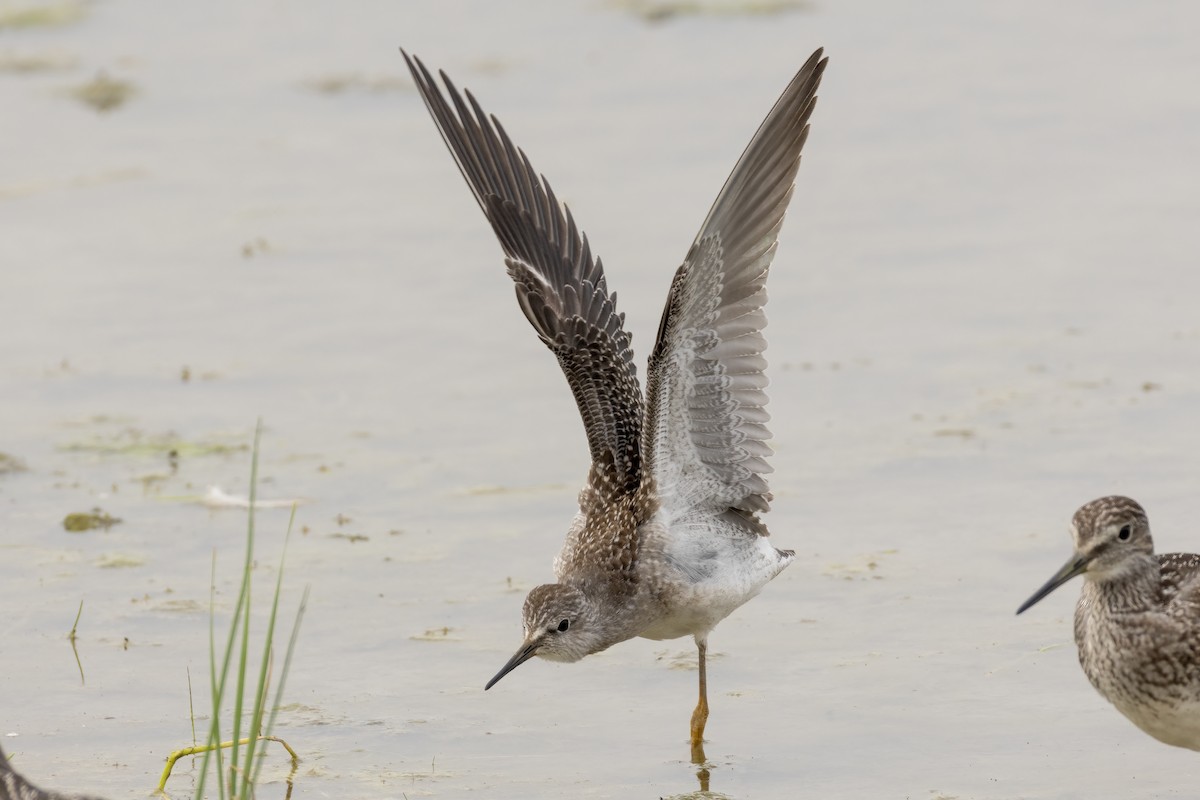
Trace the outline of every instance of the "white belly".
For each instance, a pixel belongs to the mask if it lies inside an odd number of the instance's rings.
[[[1200,751],[1200,703],[1191,702],[1178,705],[1162,705],[1154,703],[1143,703],[1132,705],[1114,703],[1120,711],[1146,733],[1167,744]]]
[[[698,515],[661,526],[646,539],[656,545],[651,548],[667,589],[663,596],[666,613],[639,633],[642,638],[660,640],[692,635],[702,639],[720,621],[760,592],[763,587],[794,559],[791,554],[783,554],[770,544],[768,538],[750,533],[718,518]]]

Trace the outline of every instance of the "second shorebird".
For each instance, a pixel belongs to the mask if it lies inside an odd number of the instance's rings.
[[[1076,512],[1070,525],[1076,552],[1052,578],[1017,610],[1018,615],[1075,576],[1083,575],[1085,580],[1075,613],[1074,632],[1081,666],[1095,689],[1144,732],[1165,743],[1200,751],[1200,556],[1188,553],[1155,554],[1146,512],[1136,501],[1116,495],[1091,501]]]
[[[756,133],[722,189],[673,280],[647,370],[647,392],[643,398],[627,333],[598,259],[568,211],[495,118],[486,114],[468,91],[462,96],[443,72],[444,93],[421,61],[404,54],[417,86],[444,139],[501,244],[522,311],[563,369],[582,416],[592,461],[575,516],[555,565],[557,582],[533,588],[523,604],[523,644],[485,688],[532,657],[571,662],[636,636],[659,640],[692,635],[699,650],[699,700],[690,722],[694,757],[699,752],[708,715],[705,657],[708,633],[721,620],[755,595],[795,557],[770,545],[760,518],[771,498],[764,475],[770,471],[764,370],[766,279],[793,186],[826,60],[818,49],[795,76]]]

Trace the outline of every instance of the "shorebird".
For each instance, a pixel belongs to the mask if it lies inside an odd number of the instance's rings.
[[[808,124],[827,59],[818,49],[790,82],[736,164],[673,278],[648,366],[646,395],[642,395],[628,333],[598,259],[570,213],[494,116],[487,115],[469,91],[461,95],[443,71],[444,92],[421,61],[402,52],[426,106],[501,245],[520,308],[564,371],[582,417],[592,462],[575,515],[554,566],[557,581],[530,590],[523,607],[524,642],[484,689],[533,657],[570,663],[636,636],[659,640],[692,635],[698,649],[699,697],[689,725],[694,758],[700,748],[709,711],[706,690],[706,638],[717,623],[754,596],[794,559],[794,552],[773,548],[759,515],[769,509],[765,359],[765,284],[809,129]]]
[[[0,748],[0,800],[100,800],[96,797],[77,795],[70,795],[41,789],[31,783],[13,768],[4,752]]]
[[[1081,667],[1096,690],[1144,732],[1167,744],[1200,751],[1200,555],[1185,553],[1154,554],[1147,514],[1135,500],[1111,495],[1087,503],[1074,514],[1071,527],[1075,553],[1055,575],[1016,611],[1020,614],[1071,578],[1082,574],[1085,580],[1075,612],[1074,631]]]

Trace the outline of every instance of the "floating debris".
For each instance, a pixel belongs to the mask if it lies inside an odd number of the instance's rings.
[[[158,602],[151,606],[152,610],[159,612],[173,614],[207,614],[210,610],[208,604],[192,599],[170,599]]]
[[[123,520],[116,518],[96,507],[91,512],[80,512],[67,514],[63,520],[63,526],[66,531],[76,533],[100,528],[107,529]]]
[[[78,66],[75,57],[49,54],[29,54],[23,55],[7,53],[0,55],[0,73],[31,74],[36,73],[68,71]]]
[[[239,435],[236,442],[215,440],[187,441],[172,433],[150,435],[133,428],[127,428],[111,436],[97,436],[89,441],[74,442],[59,447],[66,452],[88,452],[107,455],[142,456],[166,456],[171,459],[212,455],[226,455],[248,451],[248,446]]]
[[[201,500],[202,504],[214,508],[232,508],[249,509],[251,505],[248,496],[231,494],[216,486],[210,486]],[[295,505],[303,505],[306,501],[300,498],[291,499],[256,499],[253,506],[257,509],[290,508]]]
[[[223,376],[219,372],[212,370],[207,370],[199,373],[193,372],[192,368],[187,365],[182,365],[180,372],[180,380],[184,383],[188,383],[197,378],[202,381],[211,381],[220,379]]]
[[[469,65],[470,69],[480,74],[499,75],[509,71],[514,65],[513,61],[497,56],[480,58]]]
[[[36,5],[10,5],[6,3],[0,6],[0,30],[11,29],[49,27],[60,27],[72,24],[82,19],[86,14],[85,4],[77,2],[60,2]]]
[[[134,480],[141,484],[144,492],[148,492],[169,480],[173,475],[173,473],[153,472],[135,476]]]
[[[422,641],[459,641],[460,637],[450,636],[455,630],[450,627],[442,627],[440,628],[428,629],[422,633],[413,635],[409,637],[411,640]]]
[[[879,572],[882,560],[898,554],[898,550],[890,549],[875,553],[856,556],[853,563],[830,563],[823,566],[822,571],[823,575],[849,581],[862,580],[884,580],[884,575]]]
[[[347,73],[343,74],[334,74],[306,81],[305,87],[318,93],[331,95],[344,93],[350,91],[365,91],[375,93],[412,90],[413,86],[410,80],[399,75],[366,76],[360,73]]]
[[[27,471],[26,465],[19,459],[6,453],[0,452],[0,475],[17,473]]]
[[[137,556],[122,554],[107,554],[102,556],[97,560],[96,565],[103,569],[114,569],[135,567],[139,567],[145,565],[145,559]]]
[[[675,670],[694,671],[698,670],[698,661],[696,652],[692,650],[664,650],[656,653],[656,660],[667,664],[668,669]],[[710,651],[707,655],[708,660],[715,660],[724,658],[726,654]]]
[[[557,484],[549,484],[518,486],[490,485],[481,485],[466,487],[457,490],[453,493],[460,495],[479,496],[521,494],[559,491],[572,489],[570,485],[561,483]]]
[[[100,72],[94,79],[72,89],[71,93],[74,97],[100,113],[105,113],[117,109],[131,98],[136,92],[134,85],[128,82],[109,78],[105,73]]]
[[[635,15],[648,22],[661,22],[683,16],[755,16],[774,15],[810,9],[812,5],[805,0],[611,0],[611,5]]]
[[[967,440],[976,438],[976,432],[968,428],[946,428],[936,430],[932,433],[935,437],[950,438],[957,438]]]
[[[0,186],[0,200],[5,199],[32,196],[65,188],[86,188],[139,179],[145,176],[146,172],[140,169],[115,169],[80,174],[60,180],[41,180],[4,186]],[[45,370],[44,374],[48,377],[77,374],[77,371],[64,359],[60,364]]]
[[[270,253],[272,249],[268,241],[264,237],[259,237],[244,244],[241,249],[241,255],[245,258],[251,258],[257,255],[265,255]]]

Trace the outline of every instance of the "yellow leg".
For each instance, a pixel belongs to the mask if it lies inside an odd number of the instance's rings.
[[[709,712],[706,689],[706,655],[707,645],[706,638],[697,638],[699,675],[699,696],[698,703],[691,718],[691,742],[694,762],[698,752],[703,761],[703,736]]]

